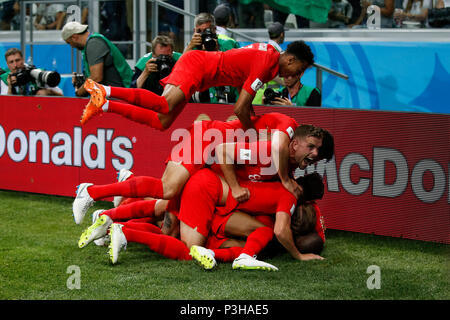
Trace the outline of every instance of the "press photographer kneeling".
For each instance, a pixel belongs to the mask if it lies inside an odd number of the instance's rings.
[[[18,95],[29,95],[52,96],[62,96],[63,94],[62,90],[57,87],[60,81],[60,74],[53,71],[45,71],[34,66],[26,64],[22,53],[18,48],[11,48],[5,52],[5,59],[9,70],[0,75],[1,81],[1,94]]]
[[[152,42],[152,52],[148,53],[139,59],[136,64],[134,73],[131,84],[131,87],[143,88],[153,92],[159,95],[163,93],[163,88],[159,82],[159,80],[169,75],[175,63],[181,55],[181,53],[173,51],[174,43],[168,36],[158,35]]]

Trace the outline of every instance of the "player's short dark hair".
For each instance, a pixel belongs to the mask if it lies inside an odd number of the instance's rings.
[[[317,232],[312,232],[308,234],[295,237],[294,241],[296,246],[300,253],[304,254],[307,253],[320,254],[322,251],[324,246],[324,242],[322,238],[319,236]]]
[[[298,206],[303,204],[308,201],[319,200],[323,198],[324,192],[324,186],[323,179],[319,173],[315,172],[314,173],[308,174],[302,177],[296,179],[297,184],[301,186],[303,190],[303,194],[299,198],[297,202]]]
[[[309,136],[312,136],[321,139],[323,139],[324,133],[324,129],[320,128],[311,124],[301,124],[295,129],[294,133],[294,137],[305,138]]]
[[[298,60],[300,60],[304,61],[310,66],[314,64],[314,55],[312,52],[310,47],[303,40],[300,40],[292,42],[287,46],[286,53],[294,55]]]
[[[323,130],[322,146],[319,148],[319,152],[318,156],[319,160],[325,159],[328,161],[330,161],[334,155],[335,148],[334,139],[333,135],[328,131],[324,129]]]

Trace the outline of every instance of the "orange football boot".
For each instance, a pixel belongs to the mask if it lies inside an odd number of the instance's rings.
[[[87,121],[93,117],[98,114],[103,113],[103,111],[101,107],[100,108],[94,105],[94,104],[91,99],[86,106],[83,111],[83,113],[81,119],[81,125],[84,125]]]
[[[84,87],[91,97],[91,101],[97,108],[101,108],[106,102],[106,92],[103,86],[97,83],[91,79],[87,79],[84,84]]]

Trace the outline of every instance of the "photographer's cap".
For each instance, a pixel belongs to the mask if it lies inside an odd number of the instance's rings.
[[[275,22],[269,26],[268,29],[269,36],[272,38],[274,38],[278,37],[281,33],[290,30],[286,28],[279,22]]]
[[[83,33],[87,30],[88,26],[89,25],[85,25],[78,23],[80,22],[73,21],[65,24],[62,30],[62,37],[64,41],[65,41],[73,35],[75,34],[79,34]]]

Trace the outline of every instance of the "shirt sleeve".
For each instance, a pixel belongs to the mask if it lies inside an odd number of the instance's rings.
[[[289,213],[291,217],[294,212],[296,207],[297,200],[293,194],[283,187],[281,185],[280,190],[280,194],[276,212],[284,212]]]
[[[279,53],[274,49],[268,49],[266,45],[265,50],[259,49],[266,53],[254,58],[252,69],[249,76],[241,88],[246,91],[253,97],[255,96],[257,91],[262,88],[265,83],[271,80],[275,77],[278,72],[278,63]]]
[[[88,45],[86,47],[86,54],[89,66],[95,65],[104,61],[105,56],[107,55],[109,51],[109,47],[108,46],[102,39],[96,38],[91,38],[93,39],[89,39]]]

